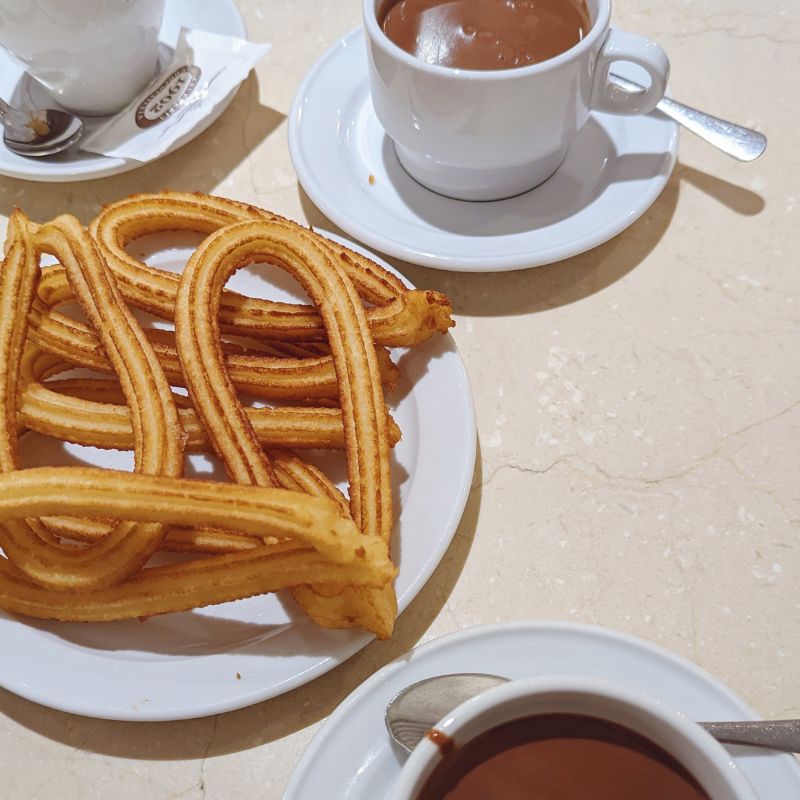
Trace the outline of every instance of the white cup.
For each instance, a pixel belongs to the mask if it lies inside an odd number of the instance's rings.
[[[513,720],[535,715],[559,713],[585,715],[620,725],[654,742],[683,765],[713,800],[758,800],[757,795],[724,748],[703,729],[680,713],[637,692],[600,679],[559,677],[523,679],[497,686],[465,702],[437,724],[436,729],[451,739],[454,747],[458,748],[483,733]],[[406,762],[388,800],[415,800],[435,768],[443,758],[442,749],[426,737],[420,742]]]
[[[47,89],[61,106],[77,113],[92,116],[107,115],[120,110],[143,89],[154,76],[158,61],[158,40],[165,0],[0,0],[0,43],[21,65],[27,72]]]
[[[410,175],[427,188],[444,195],[467,200],[494,200],[522,193],[545,181],[559,166],[575,133],[586,123],[590,110],[630,115],[649,113],[664,95],[669,72],[669,59],[658,44],[637,35],[610,29],[610,0],[586,0],[592,27],[577,45],[549,60],[531,66],[499,70],[466,70],[425,63],[392,42],[380,28],[378,16],[384,0],[364,0],[363,15],[368,44],[368,58],[372,100],[377,117],[394,143],[399,160]],[[650,85],[644,92],[628,92],[609,81],[609,67],[617,61],[633,62],[649,73]]]

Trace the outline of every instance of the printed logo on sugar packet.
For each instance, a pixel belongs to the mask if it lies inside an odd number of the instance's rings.
[[[155,89],[140,103],[135,112],[135,122],[139,128],[148,128],[163,121],[183,107],[194,89],[201,75],[201,69],[194,65],[185,65],[180,67],[163,79]]]

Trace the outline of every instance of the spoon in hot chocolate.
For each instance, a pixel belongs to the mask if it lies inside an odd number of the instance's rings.
[[[429,678],[410,685],[397,694],[388,704],[384,716],[386,727],[393,741],[409,754],[429,730],[452,710],[465,701],[510,679],[492,675],[480,674],[451,674]],[[782,720],[760,720],[713,722],[703,722],[697,723],[722,743],[753,746],[794,753],[800,752],[800,719]]]
[[[759,132],[716,117],[676,101],[665,96],[656,106],[658,110],[713,146],[740,161],[747,162],[757,159],[765,150],[767,145],[767,138]],[[624,90],[631,92],[643,91],[645,87],[611,72],[609,77]]]

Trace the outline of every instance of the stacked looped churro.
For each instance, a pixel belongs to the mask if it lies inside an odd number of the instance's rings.
[[[287,588],[311,618],[327,628],[362,626],[382,637],[390,636],[396,612],[390,547],[393,516],[389,452],[401,435],[384,404],[384,387],[391,388],[399,375],[385,346],[413,346],[452,326],[449,301],[440,293],[408,290],[398,278],[364,257],[266,211],[214,196],[165,193],[135,196],[106,207],[87,231],[70,215],[36,226],[17,210],[11,217],[0,277],[0,543],[0,608],[36,617],[78,621],[106,621],[179,611]],[[134,450],[134,473],[75,467],[18,469],[17,439],[27,429],[82,445]],[[295,305],[245,297],[222,288],[236,270],[254,261],[269,261],[295,277],[314,305]],[[131,257],[125,248],[141,235],[185,229],[207,234],[180,275],[160,271]],[[349,503],[324,474],[287,448],[331,448],[346,451]],[[214,451],[234,485],[183,479],[184,451]],[[142,330],[128,306],[174,321],[175,332]],[[189,560],[165,566],[147,566],[160,549],[188,554]],[[79,322],[58,311],[62,303],[78,302],[89,324]],[[282,402],[278,408],[244,407],[240,395]],[[107,376],[57,378],[78,366]],[[226,334],[260,340],[256,350],[225,339]],[[43,253],[56,257],[57,266],[39,267]],[[189,399],[172,389],[186,387]]]

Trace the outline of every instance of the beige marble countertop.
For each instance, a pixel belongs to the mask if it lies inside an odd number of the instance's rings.
[[[658,39],[671,54],[673,94],[691,104],[763,130],[771,141],[766,155],[752,165],[737,164],[687,134],[681,140],[679,162],[663,194],[631,229],[590,253],[552,266],[497,276],[452,274],[399,264],[414,283],[443,290],[453,298],[459,324],[453,333],[473,380],[481,447],[473,490],[456,538],[428,585],[400,619],[392,641],[372,644],[335,671],[283,697],[215,718],[160,724],[112,723],[55,712],[0,691],[0,796],[4,798],[134,798],[141,800],[212,798],[277,799],[304,748],[331,710],[369,674],[419,642],[474,624],[521,618],[576,619],[627,631],[670,648],[720,677],[765,716],[800,716],[800,492],[797,485],[800,444],[800,156],[796,147],[797,77],[800,72],[800,4],[791,0],[699,0],[677,3],[617,0],[615,24]],[[0,229],[15,204],[40,221],[67,210],[88,221],[101,203],[135,192],[171,188],[217,192],[331,228],[299,188],[287,151],[286,117],[297,83],[324,48],[359,22],[359,0],[244,0],[241,5],[253,40],[273,41],[275,49],[243,86],[228,114],[183,150],[132,173],[85,184],[44,185],[0,178]]]

